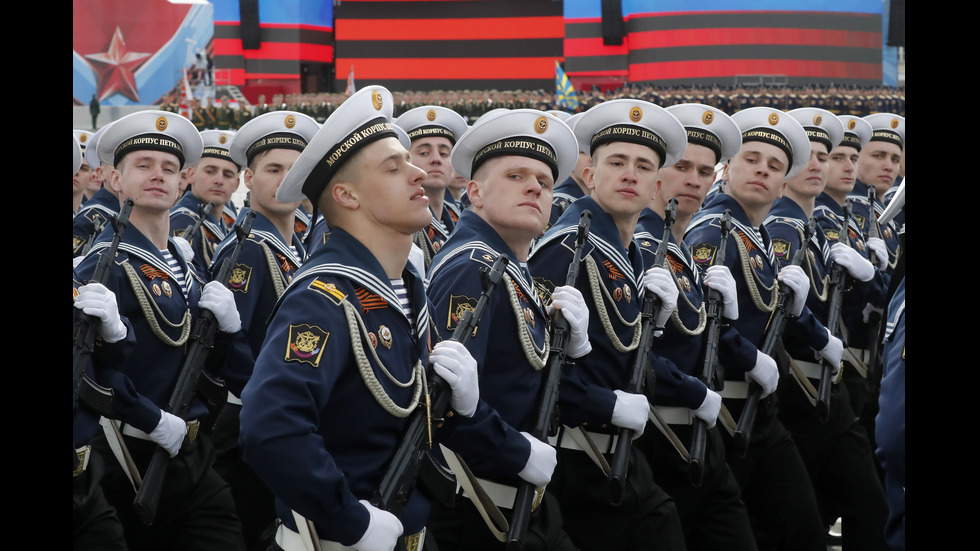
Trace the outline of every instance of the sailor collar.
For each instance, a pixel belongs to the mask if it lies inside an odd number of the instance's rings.
[[[174,281],[178,281],[176,276],[158,248],[149,241],[138,229],[131,225],[127,225],[122,234],[118,249],[151,265],[155,268],[166,274]],[[180,289],[186,300],[188,290],[193,286],[195,280],[193,271],[181,254],[174,252],[178,249],[172,239],[168,238],[168,244],[171,254],[178,263],[183,272],[186,285],[186,289]],[[114,234],[111,227],[104,230],[88,254],[98,254],[101,250],[110,247]]]
[[[748,218],[744,210],[733,197],[722,194],[717,194],[695,216],[688,231],[703,224],[719,225],[723,214],[726,209],[731,211],[733,228],[743,235],[761,251],[765,251],[765,255],[771,265],[775,265],[775,257],[770,243],[760,240],[761,236],[769,237],[764,225],[759,227],[757,232],[755,227],[745,222]]]
[[[258,243],[265,243],[288,259],[294,266],[299,267],[305,252],[301,241],[295,233],[291,233],[291,240],[296,249],[295,251],[283,241],[278,231],[269,219],[258,212],[243,208],[236,222],[236,226],[247,212],[254,212],[255,216],[251,232],[247,237]],[[221,251],[228,247],[233,247],[237,242],[237,231],[230,231],[219,244],[214,253],[213,258],[218,258]]]
[[[656,251],[661,241],[665,227],[663,218],[656,212],[648,208],[641,213],[634,239],[638,244],[642,244],[644,240],[649,240],[653,246],[647,248]],[[693,274],[696,282],[700,284],[700,273],[695,264],[688,248],[683,247],[676,243],[673,234],[670,234],[668,245],[668,252],[676,258],[681,259],[689,272]]]
[[[178,214],[185,214],[196,220],[200,218],[201,207],[205,204],[199,198],[188,192],[177,204],[171,211],[171,217]],[[212,213],[207,216],[202,224],[205,227],[213,234],[217,236],[222,237],[227,234],[227,229],[220,220],[223,218],[223,213],[218,213],[221,217],[215,216],[212,209]]]

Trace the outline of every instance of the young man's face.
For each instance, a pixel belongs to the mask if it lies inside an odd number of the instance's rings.
[[[858,166],[858,179],[864,183],[875,187],[877,196],[882,197],[887,190],[892,187],[899,172],[902,158],[902,149],[897,145],[889,142],[871,141],[862,149]]]
[[[738,152],[725,168],[725,177],[727,181],[726,194],[731,195],[744,207],[755,208],[770,206],[777,199],[781,197],[785,186],[785,177],[789,169],[789,159],[784,151],[773,145],[761,142],[751,141],[743,144]]]
[[[88,163],[83,160],[79,169],[73,176],[73,193],[82,193],[88,196],[92,196],[89,192],[89,183],[92,175],[92,171]]]
[[[829,154],[825,144],[810,141],[810,156],[806,165],[802,171],[787,182],[787,187],[797,194],[808,197],[815,197],[822,193],[826,184],[829,172]]]
[[[838,196],[845,196],[851,193],[854,188],[859,157],[858,149],[848,146],[838,146],[831,151],[829,157],[829,168],[826,189],[828,193]]]
[[[134,202],[134,210],[162,213],[169,218],[169,211],[177,197],[179,181],[180,164],[176,155],[159,151],[146,150],[131,152],[125,155],[111,175],[111,186],[121,200],[132,198]]]
[[[504,238],[509,244],[512,240],[529,241],[543,232],[549,221],[554,185],[551,169],[542,161],[523,156],[512,155],[489,159],[479,168],[467,190],[472,209]],[[518,254],[527,251],[513,251]]]
[[[592,156],[592,165],[586,168],[584,172],[585,181],[591,192],[592,197],[604,211],[610,214],[615,218],[623,216],[629,217],[637,215],[650,204],[656,189],[660,160],[659,155],[651,148],[643,145],[626,142],[612,142],[599,146]]]
[[[431,194],[444,192],[449,186],[453,176],[453,170],[450,160],[452,145],[448,138],[442,137],[429,137],[414,140],[411,144],[411,155],[412,163],[426,172],[426,178],[424,184],[426,191]]]
[[[390,137],[378,140],[368,145],[353,159],[356,181],[351,184],[352,193],[364,215],[377,224],[404,234],[413,234],[430,222],[429,202],[422,185],[426,177],[425,172],[411,162],[412,156],[400,143],[397,138]]]
[[[275,195],[286,174],[292,166],[299,155],[299,151],[288,149],[271,149],[261,153],[244,172],[244,183],[251,193],[251,205],[261,213],[281,216],[292,215],[302,202],[283,203],[277,200]]]
[[[715,153],[707,147],[696,144],[689,144],[680,160],[672,166],[661,169],[659,175],[660,182],[657,187],[657,204],[665,206],[671,198],[678,198],[677,214],[681,216],[690,216],[699,210],[714,180]]]
[[[192,185],[191,192],[205,203],[214,202],[215,206],[222,205],[230,201],[239,184],[238,168],[232,161],[211,157],[202,157],[196,166],[187,172]],[[213,212],[220,212],[216,208]]]

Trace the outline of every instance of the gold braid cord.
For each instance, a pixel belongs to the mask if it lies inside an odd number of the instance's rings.
[[[764,303],[761,297],[757,283],[758,277],[750,266],[748,252],[738,232],[734,239],[737,245],[743,273],[751,297],[755,305],[760,311],[767,312],[772,312],[777,304],[778,300],[778,280],[774,279],[772,286],[768,287],[761,285],[764,290],[769,291],[771,295],[769,304]]]
[[[690,301],[685,292],[678,293],[683,297],[684,301],[690,308],[698,313],[698,324],[694,329],[690,329],[685,326],[679,315],[680,307],[675,308],[670,317],[676,327],[684,334],[691,336],[696,336],[702,333],[706,326],[706,309],[703,300],[699,307],[695,307]],[[671,269],[671,274],[676,284],[679,288],[681,287],[677,278]]]
[[[364,381],[374,397],[384,410],[396,417],[402,418],[406,417],[418,406],[424,383],[425,374],[420,360],[415,365],[412,376],[407,382],[403,383],[394,378],[381,361],[374,348],[370,348],[371,356],[389,380],[399,387],[404,388],[415,385],[415,391],[411,402],[407,408],[400,407],[390,398],[377,378],[363,347],[363,340],[370,340],[367,329],[364,325],[354,306],[349,301],[343,300],[343,305],[350,331],[352,348],[358,368]]]
[[[283,294],[285,287],[285,281],[278,263],[275,258],[274,254],[268,244],[263,241],[259,243],[267,261],[268,266],[277,298]]]
[[[163,314],[159,307],[152,298],[149,290],[129,262],[121,262],[126,274],[146,320],[155,336],[169,346],[175,347],[184,346],[189,336],[191,328],[191,317],[189,308],[185,312],[182,321],[177,324],[171,323]],[[169,328],[182,328],[180,337],[176,340],[171,339],[161,328],[159,319],[163,320]]]
[[[815,262],[815,257],[809,249],[806,253],[807,263],[807,273],[811,283],[811,289],[820,302],[826,302],[828,295],[828,286],[830,277],[829,273],[822,278],[816,277],[815,271],[813,266]],[[797,228],[801,238],[802,246],[808,247],[808,243],[802,243],[805,238],[805,234],[801,229]],[[822,283],[823,290],[817,289],[817,280]]]
[[[424,265],[426,271],[430,267],[433,254],[430,251],[431,244],[428,239],[425,233],[425,228],[416,232],[414,239],[415,244],[423,251]]]
[[[504,273],[503,280],[507,288],[511,306],[516,318],[518,330],[518,337],[521,343],[525,355],[533,369],[537,371],[541,369],[546,365],[545,360],[548,356],[550,351],[550,344],[546,338],[544,348],[538,348],[531,335],[527,327],[519,301],[513,280],[508,274]]]
[[[601,282],[595,260],[590,256],[585,257],[591,291],[601,323],[616,350],[623,353],[631,352],[636,349],[639,343],[642,330],[640,323],[642,314],[637,314],[636,318],[631,322],[624,319],[615,305],[613,297],[609,295],[609,291]],[[628,346],[622,343],[611,324],[605,304],[607,299],[620,322],[629,327],[635,327],[632,341]]]

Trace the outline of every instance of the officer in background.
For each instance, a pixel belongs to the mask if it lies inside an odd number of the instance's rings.
[[[725,447],[717,420],[722,403],[717,384],[700,380],[706,351],[705,308],[708,288],[719,289],[723,304],[714,380],[723,379],[724,365],[753,363],[756,357],[746,358],[738,352],[747,348],[730,323],[739,317],[734,278],[726,265],[708,267],[708,276],[703,279],[683,238],[693,216],[700,208],[713,180],[715,164],[726,161],[738,151],[741,141],[740,130],[728,115],[705,104],[674,104],[666,109],[684,125],[688,143],[683,155],[675,164],[661,169],[655,195],[649,207],[641,213],[635,237],[646,265],[652,266],[665,231],[664,215],[669,201],[675,197],[678,202],[667,251],[665,267],[670,271],[682,297],[663,332],[654,342],[651,363],[656,376],[653,394],[647,393],[655,413],[636,446],[647,458],[653,469],[654,480],[675,500],[688,550],[755,550],[756,544],[740,489],[725,459]],[[699,420],[709,426],[701,479],[697,485],[691,480],[689,462],[692,443],[692,424]]]
[[[189,193],[185,193],[172,209],[170,219],[172,236],[181,238],[189,247],[184,247],[186,256],[192,263],[198,276],[207,279],[215,248],[227,234],[235,219],[225,212],[225,205],[230,202],[233,194],[238,188],[240,167],[231,157],[228,149],[234,136],[232,131],[208,130],[200,133],[204,144],[203,152],[199,161],[187,169],[187,176],[191,183]],[[200,220],[202,210],[209,202],[213,206],[195,235],[185,235],[184,232]]]
[[[453,177],[453,170],[450,158],[453,146],[468,128],[465,119],[453,110],[435,105],[425,105],[408,110],[394,122],[405,131],[411,141],[410,151],[413,164],[426,171],[426,179],[423,186],[429,199],[429,206],[432,216],[429,224],[414,241],[425,252],[425,266],[428,270],[431,259],[440,249],[454,228],[460,214],[454,203],[445,201],[445,195]]]
[[[88,166],[92,167],[92,179],[99,182],[100,187],[81,208],[73,219],[73,257],[78,259],[95,238],[99,235],[110,219],[118,213],[120,207],[118,198],[106,182],[112,170],[112,166],[104,163],[98,157],[97,146],[98,142],[105,130],[112,122],[103,127],[87,140],[88,146],[83,151],[83,156]]]
[[[246,337],[230,350],[218,375],[228,386],[227,401],[218,412],[213,431],[216,451],[215,470],[229,483],[243,527],[246,544],[250,549],[265,551],[272,542],[276,518],[273,495],[242,459],[238,441],[242,391],[250,375],[266,333],[267,323],[276,303],[305,257],[302,241],[294,232],[294,217],[300,202],[282,203],[276,199],[275,192],[297,158],[320,127],[308,116],[293,111],[274,111],[256,118],[237,132],[228,151],[236,164],[244,167],[244,182],[250,193],[250,210],[255,216],[250,234],[243,245],[228,281],[224,282],[233,292]],[[217,247],[211,269],[212,278],[235,247],[239,239],[231,232]]]
[[[95,449],[109,459],[102,487],[108,500],[114,506],[124,527],[130,549],[244,549],[240,527],[228,485],[212,468],[213,448],[209,436],[199,429],[199,419],[208,413],[206,405],[194,397],[184,418],[167,411],[186,358],[189,330],[203,307],[213,312],[218,328],[213,347],[220,351],[240,336],[241,323],[231,292],[217,281],[206,284],[197,277],[169,236],[169,210],[178,193],[179,170],[197,161],[203,148],[201,137],[186,118],[166,112],[149,110],[133,113],[114,122],[99,139],[99,157],[115,167],[109,183],[119,196],[135,201],[105,287],[115,295],[120,316],[130,321],[137,348],[129,354],[92,356],[98,383],[112,391],[112,405],[103,422],[104,439],[92,442]],[[139,480],[160,446],[170,455],[154,521],[148,526],[137,515],[133,502]],[[107,227],[77,269],[78,281],[88,283],[98,262],[99,252],[111,245],[113,230]]]
[[[554,182],[572,170],[578,146],[571,130],[557,118],[536,110],[513,110],[486,122],[464,135],[454,148],[452,156],[454,171],[466,178],[471,207],[463,213],[453,233],[433,259],[428,278],[427,294],[433,302],[434,326],[443,339],[451,337],[464,311],[475,306],[483,290],[483,274],[501,254],[509,260],[505,274],[486,305],[476,333],[467,345],[479,367],[481,400],[494,411],[484,426],[478,427],[480,447],[447,451],[447,459],[466,462],[470,472],[454,467],[457,479],[479,486],[492,498],[492,504],[483,503],[468,491],[451,507],[435,504],[430,527],[441,549],[503,549],[508,528],[496,525],[483,508],[495,508],[511,523],[517,487],[523,480],[544,491],[556,464],[555,448],[531,435],[545,378],[543,369],[549,360],[549,313],[538,294],[526,266],[531,245],[546,227]],[[524,549],[576,549],[562,529],[562,517],[557,501],[548,493],[530,518]],[[566,358],[570,361],[588,354],[588,310],[578,289],[561,285],[552,293],[552,305],[560,310],[572,329]]]
[[[634,238],[637,221],[653,197],[659,169],[674,164],[687,146],[686,132],[680,122],[662,108],[643,100],[622,99],[608,101],[590,108],[575,124],[574,132],[582,150],[588,150],[593,162],[583,173],[592,195],[576,200],[538,242],[529,260],[530,271],[546,295],[563,282],[573,253],[577,222],[585,209],[592,213],[591,232],[576,287],[588,299],[590,354],[562,371],[561,393],[559,397],[560,431],[557,440],[559,463],[548,489],[559,499],[567,533],[581,549],[621,549],[642,546],[684,549],[684,538],[674,501],[654,482],[648,461],[630,446],[627,479],[621,505],[611,503],[607,485],[610,461],[621,429],[626,428],[641,436],[648,420],[649,404],[646,395],[625,391],[641,334],[641,304],[644,293],[656,293],[664,305],[656,323],[661,327],[676,306],[678,291],[670,273],[660,266],[646,269]]]
[[[349,546],[366,551],[393,549],[401,536],[408,550],[419,549],[430,506],[422,492],[413,491],[397,516],[369,503],[413,413],[425,399],[426,380],[433,377],[428,365],[449,384],[452,394],[444,428],[476,422],[479,399],[476,364],[459,342],[444,341],[428,351],[429,310],[421,275],[408,260],[414,234],[432,219],[422,184],[426,173],[410,163],[411,157],[391,129],[392,96],[384,87],[368,86],[351,95],[327,120],[296,160],[275,195],[280,202],[293,203],[307,196],[324,216],[330,228],[329,238],[308,257],[278,302],[251,377],[243,390],[240,424],[243,457],[275,495],[279,523],[274,547],[287,550]]]
[[[805,273],[799,266],[788,266],[779,270],[770,239],[763,223],[773,203],[782,196],[786,181],[800,172],[809,158],[810,148],[806,133],[797,120],[774,108],[756,107],[739,111],[731,116],[742,132],[742,146],[725,167],[726,191],[712,196],[694,217],[685,238],[700,269],[716,264],[715,257],[721,238],[719,223],[726,209],[732,213],[732,230],[727,239],[726,257],[721,263],[731,267],[736,283],[739,316],[733,327],[757,349],[744,351],[747,356],[755,355],[754,362],[744,366],[724,365],[723,405],[734,423],[741,417],[750,382],[760,386],[762,394],[745,457],[739,457],[730,434],[725,434],[728,462],[739,483],[760,549],[825,550],[825,531],[807,471],[790,434],[778,419],[778,407],[774,395],[780,375],[774,359],[761,351],[770,319],[777,305],[780,286],[787,285],[791,290],[786,308],[788,321],[786,332],[797,331],[821,339],[810,344],[834,364],[840,363],[841,346],[804,308],[810,284]],[[734,433],[735,426],[726,424],[729,433]]]

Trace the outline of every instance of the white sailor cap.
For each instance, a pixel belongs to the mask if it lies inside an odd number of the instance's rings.
[[[507,108],[499,107],[487,111],[478,117],[471,126],[475,126],[485,121],[506,112],[511,110]]]
[[[872,126],[872,134],[869,141],[883,141],[897,144],[904,152],[905,138],[905,117],[896,114],[888,113],[876,113],[862,117]]]
[[[445,107],[434,105],[425,105],[408,110],[395,120],[394,124],[404,129],[412,141],[419,139],[431,137],[443,137],[448,139],[452,145],[467,131],[467,122],[458,112]]]
[[[73,133],[73,175],[77,173],[81,167],[82,161],[82,152],[79,141],[76,134]]]
[[[222,159],[231,162],[241,169],[243,165],[235,161],[230,154],[230,145],[237,132],[225,130],[205,130],[200,132],[203,142],[202,158],[207,157]]]
[[[618,142],[628,142],[647,146],[657,152],[661,160],[661,167],[675,164],[682,157],[687,145],[687,136],[683,125],[672,115],[663,108],[647,101],[636,99],[625,98],[607,101],[591,107],[575,123],[574,132],[579,144],[580,149],[592,155],[597,147],[605,143]]]
[[[396,124],[392,124],[392,129],[396,132],[398,139],[402,146],[408,150],[411,145],[411,140],[408,135],[406,131],[395,123]]]
[[[844,134],[840,146],[847,146],[852,147],[859,152],[870,140],[872,132],[871,124],[862,118],[850,115],[837,115],[844,127]]]
[[[802,125],[809,141],[825,144],[828,152],[834,149],[841,143],[844,133],[843,124],[834,113],[824,109],[812,107],[805,107],[791,110],[787,113]]]
[[[553,115],[563,121],[567,123],[567,120],[573,115],[567,111],[559,110],[547,110],[546,113]]]
[[[84,152],[87,150],[88,146],[92,145],[92,140],[94,133],[86,130],[78,129],[74,129],[73,133],[78,142],[82,152],[83,156],[83,160],[88,161],[84,157]]]
[[[565,123],[553,115],[535,109],[513,109],[496,115],[473,127],[463,135],[453,149],[451,159],[455,173],[469,180],[482,163],[491,158],[510,155],[523,156],[542,161],[550,168],[555,182],[564,181],[571,173],[577,161],[578,153],[575,136]]]
[[[753,107],[735,112],[731,117],[739,127],[742,133],[742,142],[758,141],[771,144],[786,153],[790,166],[785,178],[790,179],[801,171],[807,163],[810,156],[810,144],[805,131],[798,121],[784,112],[770,107]]]
[[[87,147],[83,149],[83,155],[86,162],[94,169],[102,164],[98,155],[98,143],[108,127],[112,125],[112,121],[97,130],[88,141]]]
[[[715,163],[724,163],[737,153],[741,144],[741,132],[738,126],[728,114],[712,106],[696,103],[686,103],[668,106],[666,110],[677,118],[685,128],[688,143],[706,147],[715,153]]]
[[[173,154],[178,158],[181,169],[197,164],[203,149],[203,142],[201,134],[187,118],[175,113],[156,110],[146,110],[132,113],[121,118],[108,127],[98,141],[98,155],[101,162],[115,166],[129,152],[143,150],[154,150]]]
[[[250,120],[237,131],[228,149],[232,161],[240,167],[248,166],[258,154],[271,149],[290,149],[302,152],[320,128],[315,119],[303,113],[288,111],[270,111]]]
[[[393,102],[391,92],[381,86],[374,85],[362,88],[347,98],[329,117],[317,132],[286,175],[275,195],[280,202],[289,203],[308,198],[315,204],[331,179],[341,166],[363,147],[379,139],[390,137],[398,139],[391,122]]]

